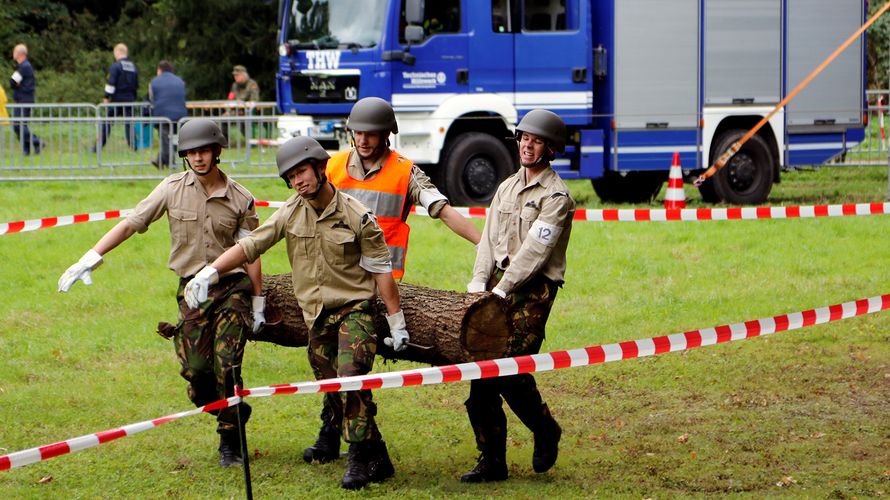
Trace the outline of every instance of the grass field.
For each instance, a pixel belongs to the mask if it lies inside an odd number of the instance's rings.
[[[509,412],[508,482],[465,486],[457,478],[475,464],[476,451],[463,407],[469,386],[465,383],[376,391],[380,424],[397,469],[396,476],[357,495],[409,498],[494,497],[515,498],[768,496],[832,498],[879,497],[890,493],[890,315],[881,314],[685,352],[540,374],[537,383],[564,430],[559,461],[552,471],[539,476],[531,470],[532,436]],[[175,319],[175,276],[165,267],[169,238],[164,220],[109,254],[90,287],[79,284],[68,294],[56,293],[56,281],[116,220],[0,236],[0,435],[0,455],[190,409],[171,344],[154,333],[158,321]],[[887,261],[890,218],[874,216],[825,219],[688,223],[577,223],[572,231],[567,277],[548,325],[546,351],[643,338],[759,318],[888,293]],[[218,468],[213,418],[201,414],[84,451],[0,473],[0,490],[5,498],[242,498],[242,470]],[[253,398],[254,416],[249,427],[254,493],[257,498],[331,498],[347,495],[338,485],[346,461],[307,466],[300,455],[318,431],[319,395]],[[154,186],[153,182],[0,183],[0,222],[132,207]],[[773,193],[773,203],[784,205],[881,201],[887,196],[887,167],[852,169],[823,169],[788,173]],[[472,268],[473,249],[438,222],[414,216],[406,282],[462,291]],[[244,372],[248,387],[312,379],[304,351],[260,343],[247,346]],[[289,194],[279,180],[244,181],[258,199],[281,200]],[[289,272],[283,244],[263,257],[265,273]],[[579,206],[599,206],[588,183],[570,184]],[[377,362],[376,371],[406,369],[418,364]],[[702,206],[696,192],[687,185],[691,206]],[[261,220],[273,212],[260,208]]]

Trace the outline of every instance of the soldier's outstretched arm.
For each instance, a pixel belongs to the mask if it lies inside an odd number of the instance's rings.
[[[456,234],[476,245],[478,245],[481,239],[481,233],[477,227],[468,219],[464,217],[447,203],[442,209],[438,217]]]
[[[87,285],[92,284],[91,273],[103,263],[103,256],[137,232],[126,220],[122,220],[110,230],[89,250],[74,264],[67,269],[58,280],[58,291],[67,293],[78,280],[82,281]]]
[[[207,300],[209,287],[218,283],[220,275],[246,262],[248,257],[241,245],[235,244],[227,250],[212,263],[206,266],[200,271],[187,283],[184,292],[184,297],[189,307],[195,308],[203,302]]]

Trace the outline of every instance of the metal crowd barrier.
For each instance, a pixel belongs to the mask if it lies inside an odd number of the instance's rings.
[[[178,126],[187,119],[174,123],[163,117],[153,117],[148,102],[99,104],[80,103],[70,104],[8,104],[9,119],[0,119],[0,181],[40,180],[113,179],[159,179],[182,169],[182,162],[176,153]],[[188,102],[190,116],[208,116],[217,121],[228,135],[230,145],[221,156],[224,171],[241,177],[276,177],[275,160],[278,117],[273,103],[241,103],[234,101]],[[166,155],[161,155],[161,148],[166,149]]]
[[[9,119],[0,119],[0,181],[33,180],[116,179],[158,179],[182,169],[182,162],[176,153],[178,127],[185,119],[175,124],[162,117],[153,117],[148,102],[99,104],[80,103],[62,104],[8,104]],[[202,116],[217,120],[229,138],[229,147],[221,156],[224,171],[240,177],[276,177],[275,161],[278,117],[275,102],[192,101],[187,103],[189,117]],[[885,122],[890,120],[890,90],[874,90],[867,92],[867,110],[868,122],[864,141],[832,161],[836,165],[884,165],[887,161],[890,130],[885,130]],[[163,146],[169,163],[163,163],[160,153]]]
[[[865,136],[862,142],[834,160],[831,165],[855,166],[878,165],[886,165],[888,156],[888,140],[890,140],[890,131],[886,127],[890,124],[886,123],[890,117],[886,116],[890,110],[890,90],[870,90],[866,92],[867,102],[866,116],[868,120],[868,124],[865,129]]]

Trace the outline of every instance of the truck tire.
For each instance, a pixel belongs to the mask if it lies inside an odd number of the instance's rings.
[[[652,201],[658,194],[668,174],[667,172],[628,172],[624,174],[612,171],[606,171],[604,177],[592,181],[593,189],[602,201],[608,203],[647,203]]]
[[[441,164],[440,185],[444,190],[453,206],[488,205],[501,182],[517,170],[516,161],[503,141],[488,134],[476,132],[468,132],[457,136],[448,142]]]
[[[774,158],[765,140],[760,135],[754,135],[724,166],[702,186],[702,196],[705,201],[715,200],[735,205],[744,205],[759,204],[766,201],[771,190],[776,167]],[[711,155],[711,163],[747,132],[741,129],[731,129],[721,134]]]

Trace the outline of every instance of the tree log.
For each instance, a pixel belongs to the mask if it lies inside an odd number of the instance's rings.
[[[507,356],[513,335],[512,323],[508,319],[506,301],[491,293],[471,294],[434,289],[399,283],[401,303],[412,345],[398,354],[382,342],[389,334],[389,328],[384,316],[386,310],[381,300],[376,298],[375,324],[378,338],[378,353],[385,358],[407,360],[437,365],[459,363]],[[267,299],[267,325],[256,334],[248,335],[249,340],[269,342],[285,346],[301,347],[308,345],[308,330],[293,292],[291,274],[264,275],[263,286]]]

